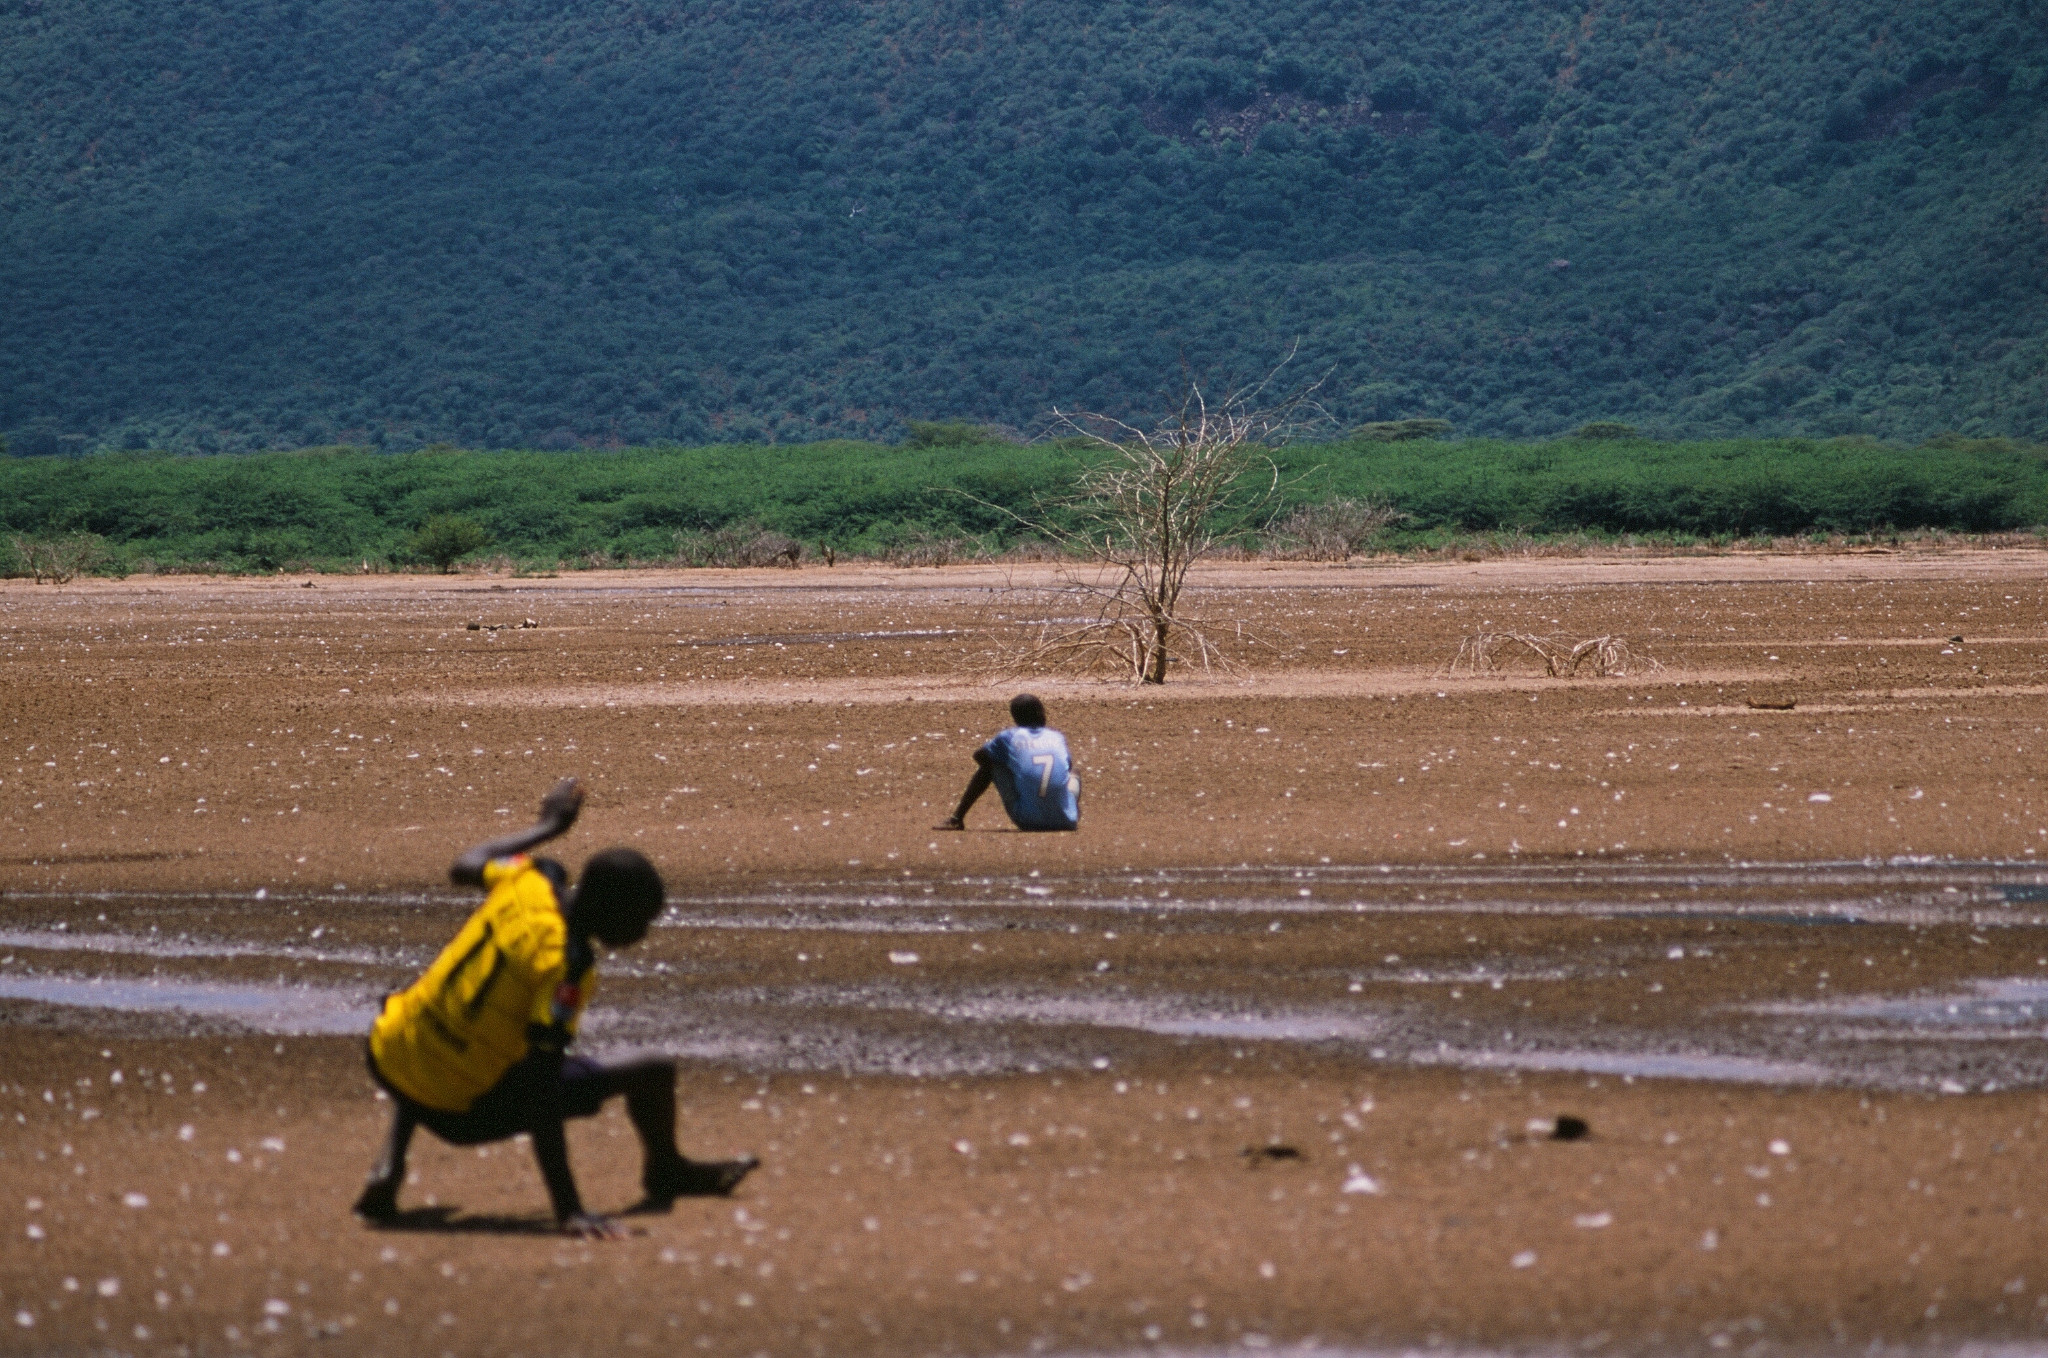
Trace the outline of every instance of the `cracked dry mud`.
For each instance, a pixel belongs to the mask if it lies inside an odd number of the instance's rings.
[[[1143,690],[1074,677],[991,677],[1056,600],[1042,568],[217,580],[0,587],[0,1349],[8,1352],[1085,1353],[1275,1348],[1768,1352],[2040,1343],[2048,1313],[2041,1173],[2048,1081],[2048,817],[2035,772],[2048,679],[2048,597],[2037,552],[1554,560],[1333,568],[1205,567],[1202,605],[1262,637],[1238,671]],[[608,961],[587,1044],[679,1052],[684,1149],[766,1160],[733,1201],[684,1202],[602,1246],[552,1237],[525,1149],[420,1146],[399,1227],[370,1231],[346,1215],[381,1126],[354,1032],[457,926],[468,902],[442,876],[457,849],[526,817],[555,776],[585,776],[592,804],[561,856],[626,842],[668,874],[672,907],[648,943]],[[1079,835],[1015,835],[986,803],[961,835],[934,834],[1012,689],[1040,691],[1072,741],[1087,790]],[[1463,636],[1507,629],[1579,638],[1617,632],[1664,668],[1610,679],[1443,675]],[[630,1130],[614,1111],[573,1133],[586,1198],[614,1210],[638,1196]],[[1562,1143],[1539,1133],[1560,1112],[1585,1117],[1592,1136]]]

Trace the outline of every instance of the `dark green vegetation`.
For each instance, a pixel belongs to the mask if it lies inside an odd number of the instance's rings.
[[[328,443],[558,447],[902,436],[907,418],[1031,426],[1053,404],[1144,413],[1177,381],[1181,359],[1215,378],[1253,374],[1296,339],[1343,423],[1439,416],[1484,436],[1544,437],[1604,418],[1667,434],[2048,434],[2048,0],[1434,0],[1365,4],[1302,0],[898,0],[683,4],[680,0],[209,0],[0,1],[0,422],[21,454],[84,448],[242,449]]]
[[[52,541],[89,533],[102,568],[210,566],[238,570],[453,562],[487,547],[515,561],[540,565],[659,561],[771,564],[792,546],[932,561],[1014,546],[1032,536],[1019,521],[1057,516],[1090,452],[1070,447],[973,442],[926,448],[824,441],[800,446],[727,446],[566,454],[446,451],[388,454],[346,448],[224,457],[116,453],[0,461],[0,538]],[[1279,450],[1283,492],[1248,528],[1255,548],[1299,505],[1386,499],[1409,515],[1392,540],[1414,544],[1467,532],[1652,534],[1675,540],[1933,528],[1986,532],[2048,524],[2048,450],[1953,438],[1910,451],[1863,440],[1659,443],[1602,436],[1523,445],[1496,441],[1366,440]]]
[[[489,531],[474,520],[461,515],[437,514],[426,519],[406,541],[400,551],[404,557],[431,562],[444,573],[450,572],[456,562],[489,546],[492,540]]]

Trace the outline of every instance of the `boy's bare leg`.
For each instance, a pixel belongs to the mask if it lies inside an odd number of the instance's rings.
[[[982,751],[976,750],[976,757],[980,765],[970,780],[953,814],[945,821],[933,827],[936,830],[964,830],[964,817],[993,783],[993,776]]]
[[[649,1059],[617,1067],[618,1084],[625,1098],[628,1115],[642,1144],[645,1172],[682,1159],[675,1142],[675,1069],[672,1062],[660,1059]]]
[[[599,1078],[606,1097],[619,1093],[625,1097],[628,1115],[643,1146],[643,1186],[649,1207],[666,1208],[679,1196],[718,1196],[729,1194],[759,1162],[750,1155],[727,1161],[697,1162],[682,1156],[675,1143],[675,1066],[671,1060],[651,1058],[607,1068]]]
[[[354,1206],[354,1212],[368,1221],[389,1221],[398,1215],[397,1196],[405,1178],[407,1153],[417,1125],[410,1113],[401,1106],[395,1108],[384,1146],[370,1179]]]

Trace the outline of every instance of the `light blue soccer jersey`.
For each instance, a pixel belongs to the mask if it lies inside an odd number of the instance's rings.
[[[982,748],[991,758],[990,773],[1012,823],[1025,830],[1077,830],[1079,782],[1072,772],[1069,750],[1062,734],[1051,728],[1012,727],[997,734]]]

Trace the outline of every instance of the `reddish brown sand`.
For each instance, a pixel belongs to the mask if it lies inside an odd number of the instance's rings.
[[[933,834],[1017,682],[986,672],[1060,604],[1038,571],[858,569],[521,579],[152,580],[0,589],[0,925],[91,924],[95,892],[324,892],[338,921],[365,891],[435,887],[457,848],[524,819],[554,776],[583,774],[593,798],[566,856],[618,840],[655,856],[678,894],[808,878],[904,883],[1041,868],[1050,876],[1248,864],[1802,860],[1931,855],[2031,863],[2048,850],[2048,812],[2032,767],[2048,688],[2048,600],[2039,553],[1510,562],[1205,571],[1201,608],[1261,635],[1241,674],[1179,676],[1163,690],[1032,676],[1071,738],[1088,792],[1082,834],[1016,836],[986,804],[967,835]],[[381,1125],[353,1040],[178,1035],[154,1020],[10,1001],[0,1008],[0,1347],[8,1351],[574,1353],[644,1347],[722,1353],[1092,1352],[1297,1344],[1635,1351],[1904,1346],[2039,1339],[2048,1316],[2040,1163],[2048,1097],[2030,1090],[1954,1097],[1414,1068],[1277,1045],[1198,1045],[1110,1070],[950,1079],[685,1070],[683,1140],[698,1154],[755,1149],[767,1163],[732,1202],[683,1202],[618,1244],[580,1244],[540,1233],[542,1193],[522,1147],[460,1152],[422,1140],[407,1203],[451,1208],[373,1232],[346,1215]],[[1487,629],[1621,635],[1662,669],[1603,679],[1442,675],[1462,636]],[[1926,953],[1843,983],[1896,991],[1942,976],[2032,973],[2038,930],[1927,930]],[[585,1195],[609,1211],[637,1196],[628,1128],[614,1113],[576,1132]],[[1313,955],[1247,951],[1198,961],[1284,995]],[[1740,982],[1747,1001],[1812,993],[1781,956]],[[1593,1123],[1586,1142],[1532,1140],[1525,1122],[1566,1109]],[[797,976],[777,941],[739,959],[771,988]],[[1850,978],[1857,943],[1826,942],[1811,957]],[[1306,1158],[1249,1163],[1239,1151],[1279,1141]],[[930,966],[995,965],[961,947],[931,950]],[[1704,1013],[1730,994],[1671,992]],[[1381,1191],[1342,1192],[1355,1164]]]

